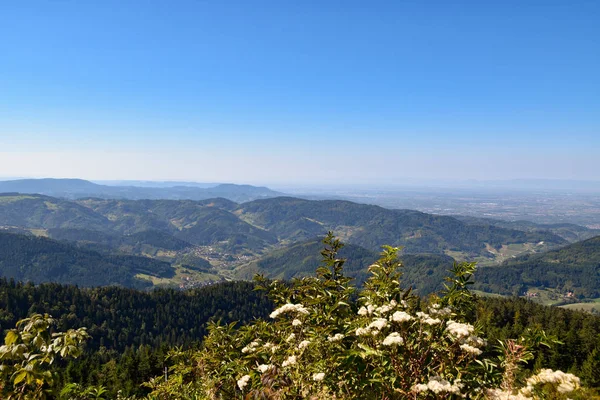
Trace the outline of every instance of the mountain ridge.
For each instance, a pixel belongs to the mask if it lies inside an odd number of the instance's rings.
[[[382,244],[397,246],[404,246],[407,253],[438,253],[442,251],[467,251],[471,256],[476,255],[484,257],[488,255],[484,243],[488,242],[493,246],[527,241],[533,243],[546,242],[558,245],[565,244],[566,240],[552,233],[526,232],[491,226],[469,225],[449,216],[434,215],[412,210],[393,210],[374,205],[361,204],[343,200],[308,200],[290,197],[276,197],[278,198],[256,200],[243,203],[234,211],[241,219],[277,234],[280,239],[291,236],[297,240],[308,239],[333,231],[348,243],[356,244],[372,250],[378,250]],[[302,223],[302,227],[297,226]]]
[[[169,263],[177,270],[177,280],[154,280],[155,284],[192,286],[203,281],[234,277],[239,266],[272,255],[297,243],[311,241],[332,231],[364,260],[374,261],[373,255],[385,244],[403,247],[403,259],[408,260],[420,255],[436,266],[454,260],[471,260],[490,263],[501,262],[505,249],[539,252],[567,244],[565,239],[549,231],[523,231],[489,225],[468,224],[452,217],[435,215],[411,210],[392,210],[377,206],[338,200],[315,201],[288,197],[279,197],[239,203],[222,198],[199,200],[140,200],[87,198],[68,200],[44,195],[8,193],[0,195],[0,227],[19,233],[30,233],[65,241],[82,249],[109,255],[114,252],[155,258]],[[298,264],[287,264],[291,269],[282,276],[293,276]],[[437,268],[428,268],[422,273],[437,274]],[[318,255],[318,246],[314,242],[311,248]],[[364,273],[364,264],[355,270]]]
[[[282,194],[263,186],[241,185],[226,183],[208,187],[180,185],[156,187],[146,186],[114,186],[95,183],[81,179],[68,179],[45,178],[41,179],[24,179],[4,181],[0,181],[0,192],[8,192],[26,194],[40,194],[71,199],[78,199],[88,197],[128,199],[136,200],[143,199],[179,199],[202,200],[217,197],[222,197],[236,201],[246,201],[261,198],[278,196]]]

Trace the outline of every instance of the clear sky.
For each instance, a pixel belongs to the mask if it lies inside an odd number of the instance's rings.
[[[246,182],[251,183],[398,182],[405,178],[462,179],[556,178],[600,180],[600,2],[596,0],[476,1],[228,0],[155,1],[69,0],[0,2],[0,177],[79,177],[91,179],[142,179]]]

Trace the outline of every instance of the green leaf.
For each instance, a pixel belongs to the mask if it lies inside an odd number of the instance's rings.
[[[9,331],[8,331],[5,337],[5,344],[7,345],[11,345],[16,343],[20,336],[15,330],[11,330]]]
[[[28,373],[28,372],[24,370],[20,370],[22,371],[17,372],[14,377],[13,382],[14,385],[17,385],[25,379]]]

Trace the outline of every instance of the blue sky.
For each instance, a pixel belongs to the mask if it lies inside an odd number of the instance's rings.
[[[96,179],[174,179],[263,183],[398,182],[405,178],[462,179],[558,178],[600,180],[600,1],[223,1],[89,1],[57,0],[0,3],[0,176],[57,176]]]

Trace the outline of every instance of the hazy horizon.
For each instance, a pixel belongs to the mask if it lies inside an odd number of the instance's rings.
[[[537,179],[600,180],[600,52],[595,51],[600,33],[600,2],[484,2],[455,5],[444,2],[419,3],[380,1],[367,4],[360,2],[300,4],[198,1],[108,2],[47,1],[0,4],[0,50],[7,56],[0,65],[0,176],[44,177],[84,177],[91,180],[178,180],[208,182],[300,184],[392,184],[406,180],[475,180]]]
[[[563,191],[576,190],[600,192],[600,181],[590,180],[570,180],[525,178],[497,180],[457,179],[423,179],[407,178],[393,182],[384,183],[372,182],[334,183],[302,182],[292,183],[288,182],[240,181],[216,181],[137,179],[88,179],[82,176],[70,177],[42,176],[28,177],[0,176],[0,182],[16,180],[36,180],[51,179],[55,180],[68,179],[89,181],[100,185],[115,186],[162,187],[194,185],[200,187],[211,187],[223,184],[229,184],[263,186],[284,192],[288,190],[290,194],[313,193],[325,193],[332,194],[338,191],[387,191],[429,189],[436,190],[502,190],[506,189],[525,190],[556,190]]]

